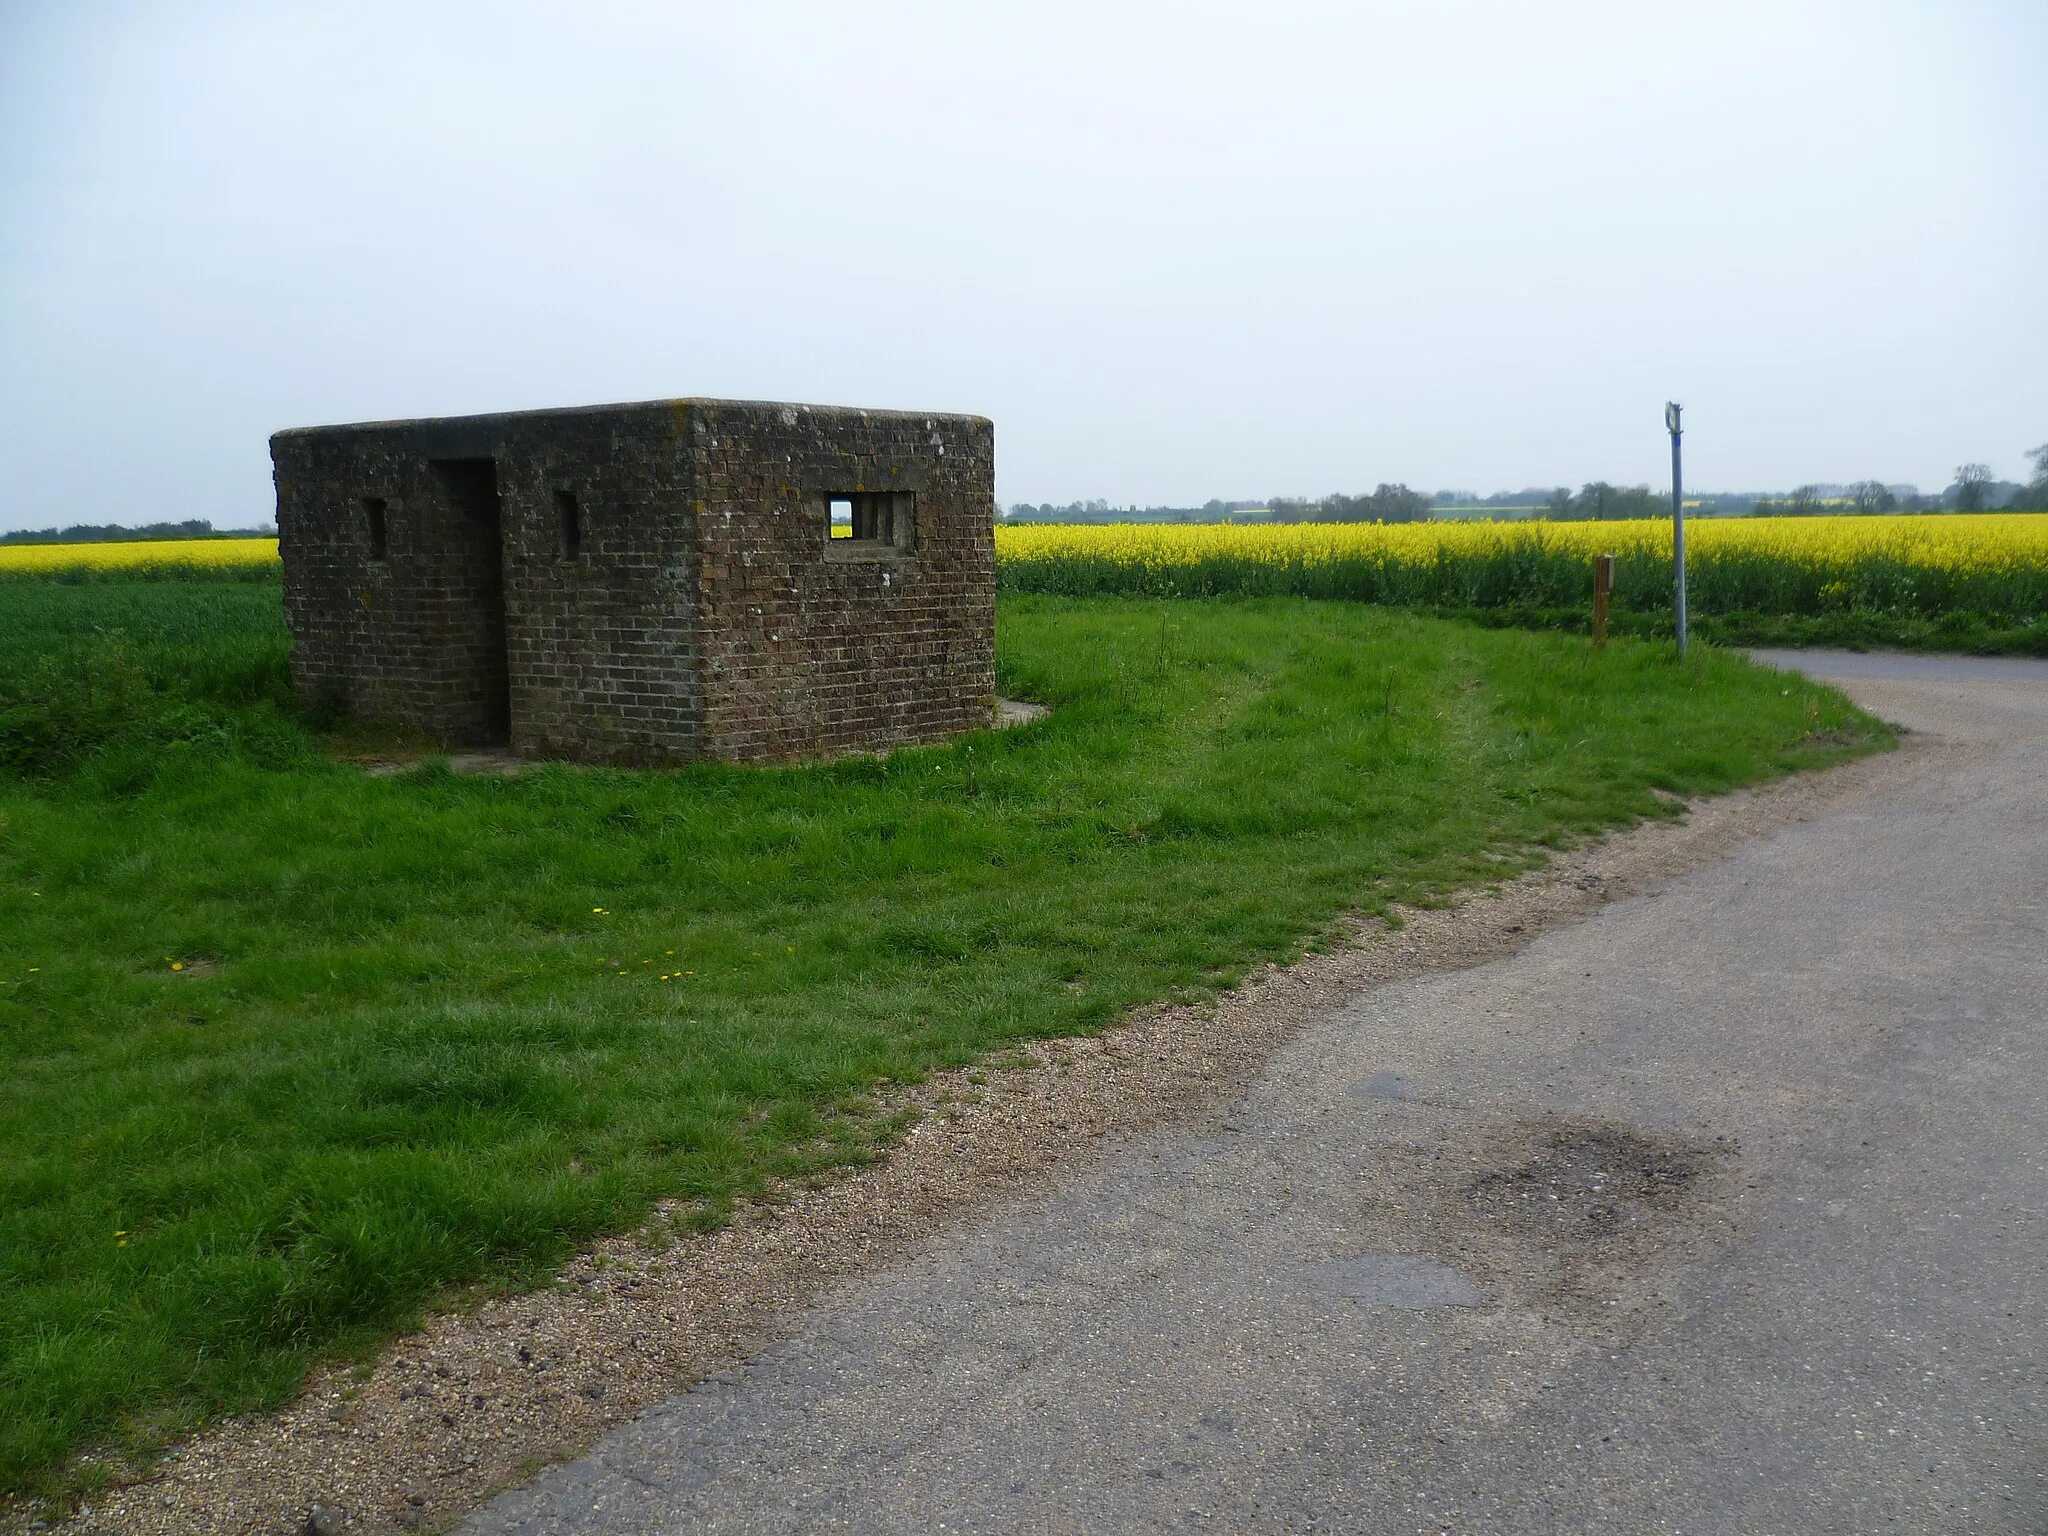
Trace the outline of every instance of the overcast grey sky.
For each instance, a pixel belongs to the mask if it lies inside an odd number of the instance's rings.
[[[1964,459],[2019,479],[2025,449],[2048,438],[2048,12],[2041,0],[1419,1],[1411,4],[819,3],[134,3],[0,0],[0,527],[205,516],[224,526],[269,516],[267,433],[291,425],[695,394],[979,412],[996,420],[1002,500],[1184,502],[1408,483],[1433,488],[1663,479],[1662,401],[1688,403],[1690,482],[1726,490],[1875,476],[1938,488]]]

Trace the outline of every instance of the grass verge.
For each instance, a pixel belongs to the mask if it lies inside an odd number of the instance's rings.
[[[1688,615],[1691,635],[1708,643],[1731,647],[1832,648],[2048,657],[2048,622],[1998,623],[1973,614],[1949,613],[1933,617],[1862,610],[1844,610],[1811,615],[1742,611]],[[1591,633],[1591,615],[1588,607],[1504,603],[1490,608],[1420,604],[1413,611],[1438,618],[1496,628],[1547,629],[1580,636]],[[1610,634],[1654,643],[1669,642],[1673,629],[1672,613],[1617,610],[1610,615]]]
[[[142,689],[103,732],[0,782],[0,1487],[46,1486],[81,1444],[157,1444],[207,1416],[280,1401],[319,1355],[367,1349],[452,1286],[532,1281],[592,1235],[629,1228],[660,1195],[695,1196],[710,1218],[769,1182],[871,1154],[865,1091],[1020,1040],[1097,1029],[1134,1003],[1208,993],[1330,931],[1346,912],[1439,896],[1519,869],[1549,848],[1665,811],[1653,791],[1710,792],[1884,743],[1883,729],[1834,692],[1702,648],[1683,664],[1665,647],[1467,626],[1356,604],[1274,599],[1198,603],[1006,597],[999,612],[1001,686],[1056,708],[1033,726],[880,759],[774,769],[631,773],[544,767],[513,779],[455,777],[438,765],[380,780],[259,732],[165,735],[152,710],[199,707],[230,723],[274,713],[275,609],[189,583],[51,588],[103,606],[90,623],[41,597],[40,641],[14,645],[5,688],[118,645]],[[213,655],[216,695],[178,681],[177,654]]]

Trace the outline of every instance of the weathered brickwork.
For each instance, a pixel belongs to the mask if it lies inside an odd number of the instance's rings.
[[[458,745],[507,744],[524,754],[627,764],[781,759],[933,741],[990,723],[993,701],[993,432],[983,418],[682,399],[635,405],[289,431],[271,439],[296,683],[302,697],[410,724]],[[858,538],[829,537],[835,500]]]

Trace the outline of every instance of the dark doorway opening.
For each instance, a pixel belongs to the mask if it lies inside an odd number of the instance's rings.
[[[463,745],[501,746],[509,744],[511,716],[503,564],[502,510],[495,463],[492,459],[435,460],[431,465],[453,516],[450,521],[452,567],[448,572],[448,687],[452,695],[449,719],[461,722],[459,733]]]

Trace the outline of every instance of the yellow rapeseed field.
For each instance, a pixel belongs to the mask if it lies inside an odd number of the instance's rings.
[[[1219,559],[1301,567],[1362,558],[1414,565],[1516,552],[1589,558],[1600,553],[1670,557],[1673,530],[1668,519],[1614,522],[1437,522],[1402,524],[1203,524],[1005,525],[996,530],[997,557],[1005,563],[1079,558],[1161,569]],[[2048,516],[2022,513],[1927,516],[1840,516],[1688,520],[1688,553],[1700,557],[1751,556],[1835,570],[1875,558],[1938,569],[1987,571],[2048,564]]]
[[[164,568],[247,567],[278,564],[276,538],[235,538],[231,539],[168,540],[98,543],[0,545],[0,573],[32,573],[65,571]]]
[[[1526,550],[1588,558],[1595,554],[1670,556],[1671,528],[1668,519],[1595,523],[1459,521],[1404,524],[1186,524],[1000,525],[995,532],[998,558],[1006,562],[1081,557],[1156,567],[1184,565],[1216,557],[1300,566],[1361,556],[1415,563]],[[1852,565],[1873,557],[1947,570],[1991,570],[2048,564],[2048,516],[2018,512],[1970,515],[1695,519],[1688,523],[1688,549],[1699,556],[1744,555],[1780,558],[1824,568]],[[274,537],[101,543],[0,545],[0,572],[274,565],[278,557]]]
[[[1594,555],[1615,555],[1615,611],[1662,623],[1672,607],[1672,529],[1667,519],[1626,522],[1435,522],[1408,524],[1016,525],[997,529],[999,579],[1007,591],[1083,596],[1296,596],[1432,608],[1444,612],[1513,611],[1540,622],[1575,622],[1591,609]],[[1995,514],[1696,519],[1688,523],[1689,609],[1698,619],[1729,619],[1724,635],[1809,638],[1824,631],[1836,638],[1914,643],[1982,642],[1980,631],[1999,630],[2022,649],[2048,649],[2048,514]]]
[[[1533,615],[1577,613],[1590,603],[1593,555],[1617,556],[1614,595],[1619,611],[1649,614],[1671,605],[1671,528],[1667,519],[1625,522],[1433,522],[1409,524],[1192,524],[998,525],[995,534],[1000,580],[1005,590],[1081,596],[1297,596],[1428,607],[1442,611],[1517,610]],[[1988,514],[1695,519],[1689,525],[1691,611],[1702,619],[1731,614],[1882,619],[1895,637],[1913,638],[1902,622],[2023,629],[2048,650],[2048,514]],[[276,539],[247,539],[0,546],[0,578],[38,573],[252,571],[278,568]]]

